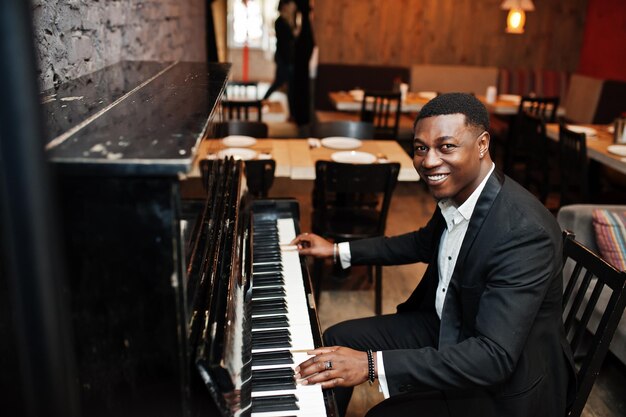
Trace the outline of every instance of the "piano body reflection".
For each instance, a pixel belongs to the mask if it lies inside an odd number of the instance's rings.
[[[280,243],[290,240],[298,230],[297,202],[286,200],[252,202],[248,197],[241,161],[215,162],[206,183],[207,201],[184,201],[180,192],[181,181],[191,169],[200,140],[211,133],[211,120],[226,85],[229,64],[122,62],[47,91],[42,98],[48,133],[46,149],[57,179],[67,265],[67,296],[73,337],[70,350],[75,359],[77,392],[82,416],[157,416],[236,415],[251,416],[323,415],[327,407],[334,414],[332,393],[313,388],[302,391],[293,385],[292,369],[304,356],[292,350],[309,349],[321,343],[308,274],[297,253],[280,251]],[[317,398],[315,407],[306,402],[309,398]]]

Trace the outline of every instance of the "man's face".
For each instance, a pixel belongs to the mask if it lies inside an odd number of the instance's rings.
[[[466,125],[464,114],[451,114],[424,118],[417,123],[414,136],[414,147],[415,153],[413,161],[415,168],[427,185],[432,195],[438,200],[450,198],[458,205],[462,204],[471,194],[481,182],[481,159],[486,156],[488,145],[488,134],[474,127]]]

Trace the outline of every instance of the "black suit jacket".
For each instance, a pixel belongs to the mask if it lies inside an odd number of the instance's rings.
[[[448,289],[442,313],[438,347],[383,352],[383,361],[391,395],[413,390],[440,390],[450,395],[478,388],[486,390],[488,407],[494,407],[497,416],[564,416],[569,394],[574,387],[572,357],[562,326],[562,239],[560,229],[554,218],[533,196],[512,180],[494,170],[478,200],[467,230]],[[350,243],[352,264],[381,264],[385,265],[424,262],[429,264],[422,280],[406,302],[398,306],[398,312],[417,310],[434,311],[435,292],[439,278],[437,255],[445,222],[438,208],[428,224],[420,230],[395,237],[367,239]],[[461,407],[458,415],[477,415],[476,410]]]

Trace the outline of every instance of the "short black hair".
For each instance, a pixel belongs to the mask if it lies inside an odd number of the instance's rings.
[[[420,111],[414,123],[414,130],[420,120],[430,117],[435,116],[454,114],[461,114],[465,115],[467,124],[478,127],[484,130],[489,130],[489,115],[483,103],[471,94],[465,93],[458,93],[448,93],[439,95],[428,102],[424,106]]]

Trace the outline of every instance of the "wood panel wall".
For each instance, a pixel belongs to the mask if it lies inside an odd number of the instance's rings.
[[[320,63],[337,63],[375,65],[456,64],[505,67],[510,68],[537,68],[572,71],[577,70],[584,28],[587,0],[534,0],[535,10],[527,13],[526,32],[521,35],[506,34],[504,30],[507,11],[500,9],[501,0],[315,0],[315,31]]]

